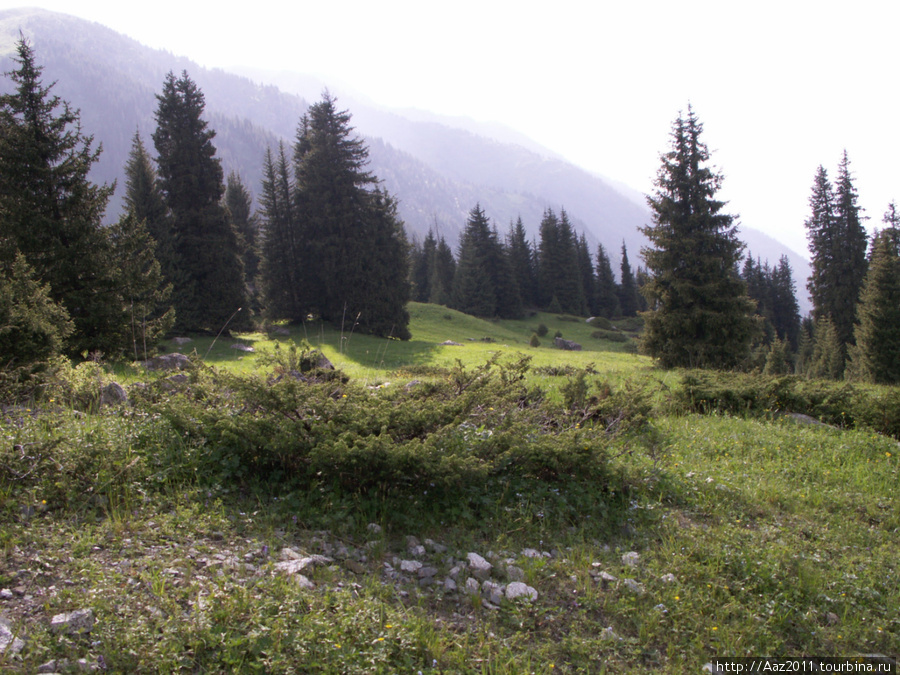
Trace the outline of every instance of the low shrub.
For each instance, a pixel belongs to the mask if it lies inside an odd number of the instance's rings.
[[[601,330],[603,329],[592,332],[591,337],[595,339],[621,343],[628,342],[631,338],[624,333],[612,330]]]

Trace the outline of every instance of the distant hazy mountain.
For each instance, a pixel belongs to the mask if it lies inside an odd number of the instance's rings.
[[[510,129],[462,118],[448,118],[420,111],[390,111],[335,88],[339,103],[351,111],[353,124],[370,146],[371,169],[400,201],[400,213],[411,235],[421,237],[434,226],[455,246],[469,210],[478,202],[503,234],[518,216],[535,237],[545,208],[566,209],[575,227],[586,234],[591,244],[604,243],[616,269],[623,240],[634,262],[644,241],[637,228],[649,222],[647,207],[633,192],[581,169]],[[138,129],[151,152],[156,98],[167,72],[186,70],[205,94],[207,118],[217,135],[214,141],[226,172],[237,170],[252,193],[260,190],[265,147],[294,141],[297,125],[310,100],[317,100],[326,83],[298,73],[243,71],[246,75],[207,69],[169,52],[151,49],[104,26],[64,14],[30,9],[0,11],[0,67],[5,73],[15,65],[10,59],[20,30],[28,37],[44,70],[45,83],[56,81],[55,93],[81,110],[83,129],[103,145],[103,154],[93,176],[98,182],[120,183],[107,217],[115,219],[121,210],[122,172],[134,132]],[[743,232],[753,254],[776,263],[781,254],[788,254],[798,279],[798,295],[805,299],[806,262],[801,257],[749,227]]]

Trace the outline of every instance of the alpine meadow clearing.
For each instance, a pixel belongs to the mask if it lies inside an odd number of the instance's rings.
[[[591,324],[574,317],[542,313],[517,321],[483,321],[436,305],[410,303],[410,341],[379,338],[316,322],[268,326],[269,331],[164,343],[192,358],[179,372],[149,372],[136,363],[60,366],[52,383],[0,416],[0,611],[0,671],[31,674],[53,660],[56,673],[94,667],[117,673],[699,673],[715,656],[879,656],[900,652],[900,506],[897,501],[900,424],[900,390],[884,387],[758,375],[658,369],[635,349],[636,322]],[[101,405],[100,390],[113,380],[125,387],[127,402]],[[555,334],[583,345],[582,352],[554,348]],[[336,368],[323,370],[314,349]]]

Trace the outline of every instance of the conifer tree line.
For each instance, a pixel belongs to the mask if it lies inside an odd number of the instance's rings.
[[[812,261],[812,316],[801,321],[790,266],[783,256],[774,267],[744,251],[735,220],[716,197],[723,177],[711,167],[700,121],[692,109],[676,118],[649,203],[653,221],[642,230],[649,242],[632,261],[623,242],[614,274],[613,254],[600,245],[592,251],[584,234],[577,234],[565,209],[546,209],[531,241],[521,217],[502,234],[478,203],[472,208],[455,252],[435,228],[420,242],[408,243],[395,200],[367,168],[368,150],[350,126],[350,117],[327,92],[300,118],[294,143],[261,150],[265,170],[256,213],[251,191],[234,172],[225,177],[204,112],[204,95],[186,73],[167,75],[157,96],[156,127],[148,142],[135,132],[124,174],[125,210],[110,227],[101,223],[114,186],[93,184],[87,176],[103,149],[81,130],[79,113],[54,94],[24,37],[18,42],[11,91],[0,99],[0,369],[28,369],[57,354],[145,357],[159,339],[174,330],[216,333],[250,326],[253,316],[302,322],[312,315],[347,329],[409,339],[407,300],[442,304],[481,317],[518,318],[528,309],[609,318],[642,315],[645,327],[641,349],[666,367],[758,368],[767,372],[897,383],[900,375],[900,215],[891,203],[875,236],[868,238],[846,151],[832,182],[823,166],[815,172],[806,227]]]
[[[367,149],[352,133],[349,114],[339,111],[328,94],[301,119],[290,162],[282,146],[276,159],[269,149],[261,212],[253,214],[251,192],[234,172],[226,180],[213,143],[215,133],[204,119],[205,97],[187,73],[167,75],[158,96],[151,150],[137,132],[124,171],[125,211],[111,227],[101,223],[114,186],[93,184],[87,176],[103,149],[81,130],[80,115],[45,84],[33,50],[23,36],[17,44],[16,69],[6,74],[14,88],[0,100],[0,368],[23,373],[58,354],[145,358],[159,340],[172,330],[210,332],[250,327],[253,313],[277,319],[301,320],[311,315],[377,334],[408,338],[408,247],[394,199],[381,188],[378,179],[365,170]]]
[[[512,223],[503,236],[477,203],[471,210],[455,255],[443,236],[432,228],[421,243],[414,240],[411,251],[410,270],[413,300],[441,304],[479,317],[521,318],[527,310],[539,310],[581,316],[632,317],[647,307],[640,294],[638,279],[646,275],[643,269],[632,271],[626,246],[622,244],[618,283],[614,274],[611,259],[601,243],[593,253],[584,234],[576,233],[564,208],[558,213],[548,208],[541,219],[537,241],[530,241],[521,217]]]

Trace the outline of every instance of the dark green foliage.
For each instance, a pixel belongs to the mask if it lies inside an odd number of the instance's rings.
[[[118,341],[122,346],[120,350],[131,355],[135,360],[146,359],[155,346],[171,329],[175,321],[175,312],[169,302],[172,286],[164,283],[160,264],[155,256],[156,243],[149,233],[145,220],[141,220],[131,211],[108,229],[116,275],[117,286],[123,308],[123,316],[120,322],[122,336]]]
[[[620,273],[621,280],[618,289],[618,294],[621,316],[626,317],[631,317],[636,316],[639,308],[639,296],[636,282],[627,255],[627,249],[623,240]]]
[[[157,95],[158,106],[155,116],[158,125],[152,137],[158,154],[157,161],[160,187],[171,215],[172,245],[180,274],[171,280],[174,285],[172,300],[175,306],[177,326],[180,330],[217,332],[226,326],[237,328],[249,322],[238,238],[230,224],[222,200],[224,192],[223,172],[212,143],[215,133],[203,118],[205,103],[203,94],[185,71],[179,79],[170,71],[164,81],[162,93]]]
[[[518,318],[523,314],[522,303],[507,254],[495,229],[491,227],[483,210],[477,204],[470,212],[466,227],[462,235],[454,283],[454,308],[471,315],[483,317]]]
[[[321,101],[311,106],[300,122],[294,149],[294,182],[289,187],[297,261],[295,275],[297,304],[302,313],[313,313],[334,324],[358,326],[361,330],[379,335],[409,339],[409,316],[405,307],[410,295],[408,272],[408,246],[402,224],[397,214],[395,199],[377,187],[378,179],[366,170],[368,151],[362,140],[353,136],[349,112],[337,110],[335,99],[326,92]],[[277,293],[289,292],[275,287],[271,278],[266,288]],[[274,303],[266,301],[271,314]]]
[[[621,314],[620,304],[617,287],[609,258],[602,244],[598,244],[596,272],[595,306],[594,313],[607,319]]]
[[[164,197],[160,189],[157,174],[151,158],[147,152],[140,135],[136,132],[132,140],[132,146],[125,168],[126,181],[125,186],[124,205],[126,212],[132,213],[138,221],[145,221],[148,232],[155,242],[157,259],[160,263],[163,278],[170,283],[180,275],[180,265],[176,257],[170,215],[166,206]]]
[[[189,472],[211,483],[222,481],[278,480],[287,489],[331,489],[347,496],[403,503],[406,511],[410,495],[433,510],[446,502],[447,507],[459,508],[460,494],[473,496],[498,483],[502,495],[512,482],[549,481],[558,485],[590,480],[592,491],[603,491],[610,478],[606,463],[607,439],[614,434],[642,432],[648,408],[646,396],[586,382],[586,396],[579,410],[560,408],[523,384],[529,361],[525,358],[501,363],[495,359],[472,370],[458,364],[443,382],[386,392],[374,398],[369,391],[340,381],[308,382],[290,376],[267,382],[260,378],[240,378],[204,370],[193,374],[182,395],[147,392],[149,409],[182,440],[179,445],[191,455]],[[465,516],[476,518],[489,516],[473,503]],[[570,506],[552,517],[578,518]],[[545,433],[531,433],[536,424],[545,429]]]
[[[813,339],[811,354],[804,364],[802,373],[808,377],[837,380],[843,377],[845,363],[844,346],[839,339],[836,328],[830,318],[825,317],[814,322],[812,335]]]
[[[430,293],[428,301],[432,303],[448,306],[452,303],[452,292],[456,271],[456,262],[450,247],[442,235],[438,241],[434,257],[434,262],[430,280]]]
[[[630,338],[630,336],[622,332],[613,330],[606,330],[602,329],[592,332],[591,337],[600,340],[605,340],[613,342],[627,342]]]
[[[93,350],[116,351],[121,345],[115,341],[120,328],[121,309],[110,261],[110,246],[101,222],[112,187],[94,185],[87,177],[101,151],[93,149],[93,138],[81,133],[79,112],[51,93],[52,86],[44,86],[41,80],[42,67],[36,65],[33,51],[24,38],[17,43],[16,69],[6,74],[14,85],[13,92],[0,96],[0,252],[7,269],[12,269],[17,253],[21,253],[41,286],[45,286],[52,302],[64,306],[75,327],[67,345],[70,352]]]
[[[528,239],[521,217],[519,217],[511,228],[506,238],[506,245],[513,275],[520,294],[523,306],[528,307],[535,307],[539,305],[537,272],[535,254],[532,246]]]
[[[534,348],[540,347],[541,343],[537,333],[533,333],[531,337],[528,345]]]
[[[39,282],[23,256],[19,253],[12,262],[0,261],[0,370],[17,380],[28,375],[42,363],[61,353],[66,339],[74,328],[64,308],[51,299],[48,287]]]
[[[807,379],[796,376],[751,375],[738,373],[712,373],[695,371],[685,375],[682,380],[682,387],[676,391],[673,401],[679,410],[705,414],[730,414],[777,418],[793,413],[807,415],[821,422],[844,428],[865,428],[900,439],[900,391],[855,387],[849,384]]]
[[[259,223],[257,217],[252,211],[252,197],[236,172],[232,171],[226,181],[224,201],[230,225],[237,235],[239,248],[243,265],[244,280],[247,295],[256,310],[258,303],[257,277],[259,273]]]
[[[869,381],[885,384],[900,384],[900,258],[891,232],[886,230],[879,233],[873,241],[871,259],[858,306],[858,323],[855,330],[856,352],[856,366],[863,377]]]
[[[410,268],[412,291],[411,300],[418,302],[428,302],[431,294],[431,279],[434,266],[437,243],[433,230],[429,231],[421,245],[417,240],[413,242],[410,248]]]
[[[596,314],[597,305],[595,293],[596,287],[593,263],[588,244],[584,233],[576,240],[576,258],[580,280],[580,284],[584,300],[584,306],[582,314]]]
[[[766,354],[766,358],[763,373],[767,375],[786,375],[794,372],[794,368],[791,356],[790,346],[783,340],[776,338],[770,344]]]
[[[706,166],[710,153],[700,139],[702,126],[690,106],[686,117],[679,115],[672,128],[670,150],[662,156],[662,164],[656,179],[656,193],[647,199],[653,214],[653,224],[642,229],[652,244],[641,251],[652,276],[642,290],[649,303],[642,346],[645,352],[656,358],[663,367],[733,368],[747,359],[754,331],[753,304],[735,270],[743,247],[737,236],[733,216],[721,213],[724,203],[715,199],[723,177]]]
[[[538,254],[538,276],[541,304],[551,312],[583,315],[587,313],[579,271],[575,236],[565,210],[559,217],[549,208],[544,214],[540,227],[540,238]]]
[[[277,161],[272,155],[271,149],[266,150],[261,200],[262,224],[260,275],[262,296],[266,314],[271,318],[283,318],[297,322],[306,318],[305,308],[300,297],[301,282],[305,269],[301,252],[301,236],[292,201],[290,173],[284,145],[279,143]]]
[[[536,330],[536,334],[541,337],[547,336],[549,330],[547,326],[543,323],[540,323]]]
[[[782,256],[777,267],[771,268],[767,261],[762,263],[748,255],[742,270],[741,277],[747,285],[749,297],[756,302],[756,314],[764,321],[765,344],[771,344],[776,338],[787,342],[791,349],[797,349],[800,329],[800,318],[790,264],[786,256]]]
[[[849,170],[849,161],[845,151],[839,167],[836,185],[832,186],[823,167],[818,168],[809,202],[811,213],[805,223],[811,256],[812,271],[808,284],[813,303],[813,317],[817,321],[827,318],[832,322],[843,361],[846,357],[848,344],[852,344],[857,302],[866,271],[866,255],[867,236],[861,222],[856,193]]]

